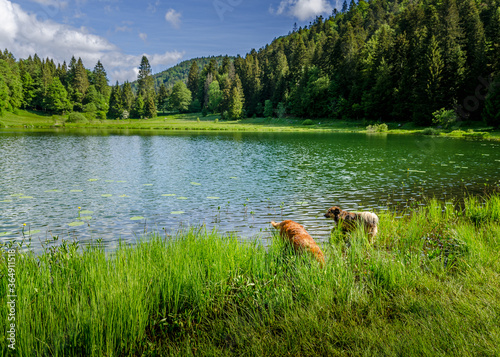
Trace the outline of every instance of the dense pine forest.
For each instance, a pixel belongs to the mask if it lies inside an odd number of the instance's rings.
[[[495,0],[378,0],[353,2],[353,0],[327,18],[318,17],[305,28],[296,28],[287,35],[258,50],[253,49],[244,57],[211,58],[202,64],[191,60],[187,80],[180,79],[170,88],[167,77],[153,76],[147,57],[142,57],[137,82],[109,85],[105,69],[99,61],[92,70],[85,68],[80,58],[56,65],[52,59],[41,59],[35,54],[27,59],[18,60],[7,50],[0,54],[0,111],[14,111],[21,108],[62,114],[76,112],[88,118],[148,118],[168,110],[184,112],[220,113],[225,120],[256,116],[290,116],[308,118],[339,118],[356,120],[413,122],[419,125],[430,125],[438,112],[462,120],[483,120],[489,125],[500,126],[500,88],[495,81],[500,79],[500,4]]]
[[[215,57],[203,57],[195,58],[183,61],[176,65],[161,72],[152,75],[155,81],[155,85],[158,89],[163,83],[167,88],[172,88],[176,82],[180,81],[187,82],[188,76],[193,62],[196,62],[198,66],[198,70],[200,71],[209,63],[212,58],[215,59],[217,64],[220,65],[222,62],[223,56],[219,56]]]

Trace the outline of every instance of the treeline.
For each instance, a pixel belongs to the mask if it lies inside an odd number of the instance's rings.
[[[362,0],[357,3],[344,3],[341,11],[336,11],[327,19],[319,17],[306,28],[300,28],[257,51],[253,50],[244,57],[238,57],[231,63],[223,63],[222,68],[215,68],[213,63],[198,74],[195,67],[187,82],[193,99],[206,110],[231,111],[228,102],[234,90],[243,102],[243,116],[263,115],[323,118],[365,119],[375,121],[412,121],[421,125],[430,125],[434,113],[445,110],[465,120],[484,120],[493,125],[500,125],[500,87],[491,83],[500,77],[500,3],[496,0],[416,0],[399,2],[395,0],[374,0],[366,2]]]
[[[19,108],[39,110],[54,113],[64,113],[74,111],[87,113],[94,117],[105,118],[108,109],[110,90],[106,73],[99,60],[92,71],[85,68],[81,59],[72,58],[69,66],[65,63],[56,65],[50,58],[43,60],[36,55],[27,59],[16,61],[11,53],[6,50],[0,53],[0,113],[4,111],[14,111]]]
[[[100,118],[154,117],[158,111],[170,110],[221,113],[221,118],[232,119],[255,116],[289,116],[312,118],[366,119],[372,121],[412,121],[421,125],[429,125],[435,112],[471,120],[484,120],[494,126],[500,125],[500,85],[495,85],[495,79],[500,79],[500,3],[495,0],[416,0],[399,2],[395,0],[361,0],[357,3],[352,0],[349,6],[345,0],[342,9],[326,19],[319,17],[306,28],[294,28],[291,33],[258,50],[251,50],[246,56],[213,58],[203,65],[192,60],[187,81],[180,80],[171,88],[153,77],[147,58],[143,56],[136,87],[127,82],[109,87],[104,67],[98,62],[92,71],[85,69],[80,59],[56,66],[51,59],[42,60],[36,56],[18,61],[7,51],[0,55],[0,110],[12,110],[20,107],[56,112],[76,111]]]

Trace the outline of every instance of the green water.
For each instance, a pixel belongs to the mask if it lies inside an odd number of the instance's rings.
[[[102,131],[84,132],[16,132],[0,130],[0,240],[22,239],[22,235],[32,234],[34,247],[52,236],[71,237],[84,241],[101,238],[110,249],[117,245],[118,240],[133,241],[144,232],[155,230],[168,234],[188,225],[206,224],[209,229],[216,225],[221,232],[236,232],[243,237],[267,237],[270,220],[293,219],[305,225],[317,240],[327,239],[332,224],[322,217],[328,207],[338,205],[347,210],[380,210],[402,208],[408,203],[431,195],[443,200],[483,191],[486,185],[498,185],[500,174],[499,143],[467,141],[459,139],[393,135],[283,133],[183,133],[158,135],[151,131],[146,133]]]

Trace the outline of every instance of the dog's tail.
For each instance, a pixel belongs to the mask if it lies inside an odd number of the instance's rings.
[[[280,224],[273,221],[270,222],[273,227],[277,229],[281,228],[280,227]]]

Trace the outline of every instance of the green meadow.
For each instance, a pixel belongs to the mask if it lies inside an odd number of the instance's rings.
[[[317,119],[313,121],[295,118],[249,118],[231,121],[221,120],[219,115],[214,114],[203,117],[200,113],[176,114],[161,115],[155,118],[148,119],[104,120],[93,119],[85,123],[73,123],[67,122],[67,116],[45,114],[41,112],[36,112],[17,110],[16,113],[5,112],[0,118],[0,128],[11,128],[44,129],[48,130],[57,129],[108,129],[123,130],[208,131],[247,131],[251,132],[268,131],[295,131],[338,132],[362,132],[382,134],[388,133],[462,137],[477,139],[500,139],[500,132],[495,130],[481,122],[471,122],[463,123],[447,130],[430,128],[418,127],[411,123],[387,123],[387,131],[377,131],[378,124],[360,120]]]
[[[380,212],[379,234],[374,245],[369,244],[362,231],[344,237],[335,231],[320,244],[326,256],[326,265],[322,270],[310,256],[296,254],[276,236],[268,244],[258,241],[242,241],[234,236],[225,236],[199,228],[192,228],[171,236],[150,234],[134,245],[121,244],[115,252],[105,252],[100,242],[84,247],[73,241],[61,241],[56,237],[45,243],[45,252],[37,256],[25,249],[30,237],[22,244],[3,246],[0,268],[0,304],[7,306],[8,281],[14,277],[16,294],[15,317],[15,355],[57,356],[74,355],[96,356],[237,355],[283,356],[288,355],[332,356],[341,355],[423,356],[434,355],[494,356],[500,353],[500,196],[494,195],[486,199],[468,198],[463,205],[442,204],[434,200],[403,213]],[[2,324],[0,338],[3,356],[8,354],[8,325]],[[4,308],[0,312],[0,319],[7,322],[9,310]]]

